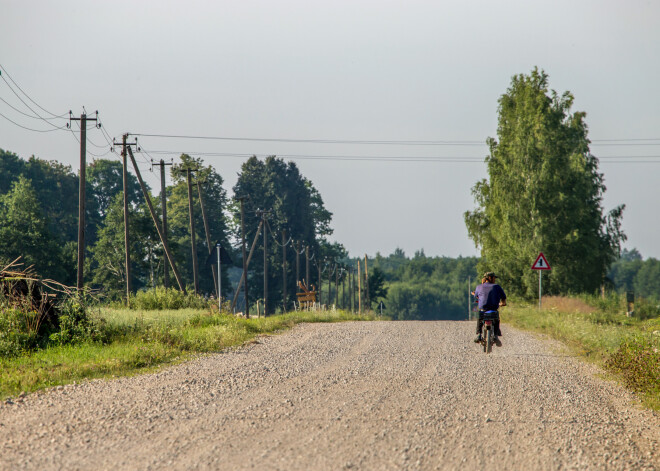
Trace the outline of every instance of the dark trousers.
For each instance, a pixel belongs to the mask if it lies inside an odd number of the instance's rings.
[[[483,328],[483,323],[484,311],[479,310],[479,316],[477,324],[477,328],[476,331],[477,335],[481,334],[482,326]],[[497,317],[498,318],[493,321],[494,327],[494,331],[496,336],[501,336],[502,334],[500,328],[500,324],[499,313]]]

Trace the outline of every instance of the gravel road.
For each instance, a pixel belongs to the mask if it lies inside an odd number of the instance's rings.
[[[203,357],[153,374],[67,386],[0,404],[0,470],[63,469],[227,469],[334,470],[465,469],[660,469],[660,416],[635,406],[633,397],[617,385],[601,379],[596,369],[560,352],[556,344],[504,326],[503,346],[487,356],[472,342],[474,323],[441,321],[437,322],[363,322],[301,325],[286,334],[261,338],[258,343],[240,349]]]

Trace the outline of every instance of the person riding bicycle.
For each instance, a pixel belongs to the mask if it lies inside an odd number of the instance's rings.
[[[474,294],[478,301],[479,313],[479,318],[477,324],[477,336],[474,341],[477,343],[482,341],[481,333],[484,313],[488,311],[497,311],[500,306],[506,306],[506,294],[499,284],[495,283],[496,276],[494,272],[488,272],[483,275],[482,283],[476,287]],[[500,343],[498,337],[502,335],[500,328],[500,322],[499,318],[494,321],[495,337],[496,344]]]

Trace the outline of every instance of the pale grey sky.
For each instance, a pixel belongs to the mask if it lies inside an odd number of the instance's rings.
[[[167,139],[140,137],[141,145],[157,159],[160,151],[318,157],[323,156],[454,157],[457,162],[321,160],[295,157],[300,169],[317,186],[333,216],[334,237],[354,255],[392,252],[398,245],[410,255],[422,247],[428,255],[466,256],[478,253],[467,236],[462,214],[475,206],[470,191],[475,182],[485,176],[486,137],[496,135],[497,101],[515,75],[539,66],[549,74],[551,89],[575,93],[575,110],[585,110],[592,140],[658,138],[654,141],[593,142],[592,152],[599,157],[608,189],[604,202],[606,210],[625,202],[624,225],[628,248],[636,247],[646,257],[660,257],[657,241],[660,218],[651,203],[657,201],[660,166],[660,28],[660,2],[650,1],[332,1],[116,1],[109,2],[0,0],[0,63],[30,97],[54,114],[98,110],[109,135],[119,138],[123,132],[140,133],[261,138],[399,141],[477,141],[477,145],[385,145]],[[32,155],[78,167],[78,144],[67,131],[40,133],[24,130],[0,117],[0,147],[26,158]],[[229,191],[244,158],[216,155],[203,157],[224,176]],[[27,118],[0,101],[0,113],[24,126],[42,130],[52,128],[42,120]],[[0,97],[25,112],[29,112],[0,79]],[[106,143],[99,131],[90,131],[89,139],[100,146]],[[90,160],[108,150],[88,145]],[[159,188],[155,174],[145,176],[152,188]]]

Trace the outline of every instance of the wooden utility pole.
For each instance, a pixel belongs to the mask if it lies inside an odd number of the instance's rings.
[[[266,224],[266,218],[267,214],[266,210],[261,212],[263,229],[263,234],[264,270],[263,286],[264,294],[264,317],[268,316],[268,261],[267,240],[267,236],[268,230]]]
[[[368,279],[368,264],[367,260],[368,260],[366,253],[364,259],[365,285],[365,297],[366,309],[368,310],[370,307],[370,297]]]
[[[148,207],[165,252],[180,289],[185,295],[186,291],[176,266],[172,253],[170,252],[167,240],[164,236],[159,224],[154,208],[138,167],[130,147],[126,147],[130,157],[146,202]]]
[[[123,203],[124,217],[125,239],[125,255],[126,291],[127,303],[130,303],[131,283],[131,269],[130,254],[129,231],[128,197],[128,181],[127,158],[127,150],[130,151],[130,146],[137,146],[137,141],[133,143],[127,143],[128,134],[124,134],[122,137],[122,141],[123,183]],[[138,167],[134,164],[135,168]]]
[[[321,265],[319,260],[317,260],[316,265],[317,265],[318,273],[318,284],[319,306],[322,305],[322,277],[321,279],[322,272]]]
[[[329,271],[328,284],[328,304],[329,302],[329,305],[332,300],[332,294],[331,290],[332,286],[332,277],[334,273],[330,273]]]
[[[357,270],[358,278],[358,313],[361,314],[362,312],[362,298],[361,279],[360,260],[358,260]]]
[[[287,312],[286,311],[287,305],[287,275],[286,242],[286,230],[282,230],[282,259],[283,281],[283,313]]]
[[[339,307],[339,269],[336,263],[335,265],[335,306]]]
[[[245,311],[246,318],[249,318],[248,286],[247,279],[247,270],[246,249],[246,241],[244,221],[244,202],[245,196],[238,197],[240,202],[241,218],[241,226],[242,248],[242,255],[243,271],[241,279],[244,289]],[[240,284],[236,291],[236,296],[240,289]],[[232,311],[234,306],[232,305]]]
[[[294,246],[296,253],[296,293],[299,292],[300,274],[300,242],[297,242],[295,246]]]
[[[305,247],[306,267],[306,283],[308,287],[311,286],[310,279],[310,265],[309,250],[309,246]]]
[[[161,191],[162,220],[163,237],[167,240],[167,201],[166,194],[165,171],[165,165],[172,165],[172,163],[165,163],[163,159],[161,159],[159,164],[155,164],[152,161],[152,167],[156,165],[160,167]],[[164,274],[163,282],[165,289],[169,288],[169,264],[166,257],[165,263],[163,264],[164,268]]]
[[[342,302],[342,307],[346,309],[346,294],[345,290],[346,278],[344,275],[344,270],[343,267],[341,271],[342,277],[341,275],[342,284],[341,282],[342,290],[342,298],[341,296]]]
[[[213,247],[211,243],[210,233],[208,221],[203,200],[200,181],[198,180],[196,182],[202,215],[205,232],[205,236],[209,253],[210,256],[213,251]],[[218,300],[221,298],[221,294],[218,290],[219,283],[218,282],[217,265],[211,265],[214,284],[214,288],[216,292]]]
[[[186,167],[187,177],[189,208],[190,230],[191,236],[192,258],[193,272],[194,292],[197,296],[199,290],[198,277],[198,264],[196,246],[196,240],[193,209],[192,194],[192,190],[191,173],[192,169]]]
[[[85,192],[86,188],[86,132],[87,120],[97,122],[98,116],[98,111],[96,118],[88,118],[86,113],[81,114],[80,118],[73,118],[70,113],[70,121],[80,121],[80,159],[79,182],[79,206],[78,229],[78,255],[77,278],[77,289],[80,290],[83,288],[84,278],[84,258],[85,236],[85,208],[86,196]]]
[[[248,267],[250,262],[258,240],[263,223],[263,221],[260,221],[246,262],[245,263],[245,267],[243,275],[240,279],[232,303],[231,310],[233,310],[236,304],[238,298],[238,294],[244,281],[247,282],[247,279],[245,275],[247,267]],[[248,304],[246,300],[246,306]]]

